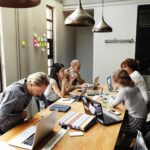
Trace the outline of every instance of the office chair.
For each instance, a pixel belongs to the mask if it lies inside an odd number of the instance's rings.
[[[136,141],[134,146],[134,150],[148,150],[148,149],[145,143],[142,133],[138,130],[137,133]]]

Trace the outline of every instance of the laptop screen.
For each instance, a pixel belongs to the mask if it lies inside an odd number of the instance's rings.
[[[112,79],[112,77],[110,76],[108,77],[107,78],[107,83],[108,89],[109,91],[113,90]]]
[[[99,76],[98,76],[94,79],[93,84],[93,86],[96,87],[98,86],[99,78]]]
[[[102,108],[101,104],[90,99],[84,96],[82,96],[82,100],[84,107],[86,113],[91,115],[102,116],[103,115]]]

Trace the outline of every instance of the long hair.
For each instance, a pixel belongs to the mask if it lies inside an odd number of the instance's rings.
[[[59,82],[58,75],[57,75],[60,70],[64,67],[64,65],[59,63],[54,63],[51,67],[51,71],[49,77],[54,79],[54,81],[55,79],[58,85],[59,89],[61,89],[60,86]]]
[[[123,86],[129,86],[133,87],[134,85],[134,83],[126,71],[122,69],[123,70],[119,70],[114,73],[112,77],[113,77],[113,81],[116,83],[118,83],[122,85]]]

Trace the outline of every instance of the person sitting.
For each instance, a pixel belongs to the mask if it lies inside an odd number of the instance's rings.
[[[149,95],[147,87],[143,77],[142,76],[139,72],[138,69],[138,63],[135,59],[129,58],[125,59],[121,64],[121,68],[127,71],[127,72],[130,76],[131,78],[134,82],[137,87],[139,87],[139,88],[141,92],[143,97],[144,97],[146,103],[147,105],[150,101],[150,95]]]
[[[30,75],[25,79],[23,79],[13,83],[6,88],[0,95],[0,132],[3,133],[4,133],[17,125],[22,122],[23,122],[27,115],[27,112],[23,110],[26,108],[26,107],[30,102],[32,98],[32,96],[39,96],[44,92],[47,87],[49,83],[49,81],[48,77],[45,73],[41,72],[37,72]]]
[[[70,67],[67,69],[65,71],[66,76],[68,80],[73,80],[72,84],[73,86],[73,88],[86,87],[87,85],[85,82],[85,80],[81,78],[81,76],[79,72],[80,71],[80,67],[81,65],[79,60],[75,60],[71,61]]]
[[[66,78],[64,71],[64,65],[59,63],[56,63],[51,67],[51,71],[49,76],[50,84],[45,91],[44,94],[46,98],[48,105],[52,104],[54,102],[60,98],[64,97],[66,95],[70,92],[71,88],[71,83],[69,84],[68,80]]]

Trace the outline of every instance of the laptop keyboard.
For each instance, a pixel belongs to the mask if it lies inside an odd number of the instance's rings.
[[[34,137],[34,134],[33,134],[24,141],[21,143],[32,146]]]
[[[116,120],[109,116],[105,114],[103,114],[103,116],[105,123],[111,123],[116,122]]]

